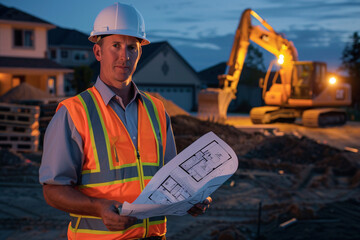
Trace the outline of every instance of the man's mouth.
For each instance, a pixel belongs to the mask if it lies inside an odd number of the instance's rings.
[[[115,65],[116,70],[117,69],[127,70],[130,68],[128,66],[122,65]]]

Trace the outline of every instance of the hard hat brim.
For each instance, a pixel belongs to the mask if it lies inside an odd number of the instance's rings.
[[[114,31],[109,30],[111,31],[101,32],[95,32],[97,33],[92,32],[88,38],[88,40],[94,43],[97,43],[98,36],[105,35],[120,35],[134,37],[142,40],[141,43],[142,46],[150,44],[150,41],[142,36],[142,35],[136,33],[132,33],[128,31],[124,30],[126,31],[112,30]]]

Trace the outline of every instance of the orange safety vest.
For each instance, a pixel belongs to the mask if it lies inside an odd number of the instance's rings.
[[[131,138],[121,120],[110,106],[105,104],[96,88],[92,87],[76,96],[59,103],[58,109],[62,106],[66,107],[75,126],[83,141],[84,160],[78,189],[86,195],[93,197],[132,203],[138,196],[153,176],[164,164],[164,157],[166,145],[166,122],[165,109],[161,101],[141,91],[141,96],[138,101],[138,150],[134,147]],[[134,239],[152,236],[163,236],[166,232],[166,218],[162,216],[139,220],[132,226],[122,231],[109,231],[98,217],[70,214],[71,220],[68,230],[68,239]]]

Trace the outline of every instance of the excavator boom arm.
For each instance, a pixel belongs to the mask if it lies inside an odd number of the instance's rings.
[[[277,57],[282,53],[287,64],[285,64],[285,72],[289,73],[292,67],[292,61],[297,61],[297,52],[293,44],[274,31],[274,29],[254,11],[250,9],[246,9],[242,14],[235,36],[231,52],[227,64],[227,68],[225,74],[218,76],[220,88],[209,88],[201,90],[198,97],[199,101],[198,114],[200,118],[209,119],[220,122],[225,120],[228,107],[232,99],[235,99],[238,84],[248,50],[249,45],[251,40]],[[258,20],[264,28],[252,25],[252,17]]]
[[[280,34],[274,31],[274,29],[254,11],[250,9],[246,9],[242,14],[235,36],[234,41],[229,59],[227,63],[227,69],[225,74],[219,76],[220,85],[223,89],[230,88],[235,93],[244,64],[250,42],[250,40],[263,48],[277,57],[282,54],[287,63],[298,60],[298,56],[297,51],[292,42],[287,40]],[[260,22],[265,29],[260,26],[253,26],[251,22],[251,15]]]

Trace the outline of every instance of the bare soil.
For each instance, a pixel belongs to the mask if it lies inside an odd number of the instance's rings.
[[[180,151],[208,131],[212,131],[230,145],[237,154],[239,161],[239,167],[236,173],[219,189],[212,195],[214,202],[206,214],[197,218],[169,217],[169,227],[168,238],[173,239],[341,239],[360,239],[360,230],[358,226],[360,221],[360,154],[342,151],[324,144],[320,144],[308,138],[290,134],[286,134],[282,136],[266,135],[258,132],[252,133],[243,132],[232,126],[201,121],[189,116],[177,116],[171,118],[178,151]],[[283,224],[290,220],[290,224]]]
[[[360,158],[360,154],[342,151],[314,141],[308,138],[287,134],[283,136],[267,135],[258,132],[252,133],[243,132],[232,126],[201,121],[193,117],[184,115],[171,117],[177,148],[179,152],[205,133],[212,131],[230,145],[238,155],[239,167],[235,174],[220,188],[213,195],[213,204],[205,214],[196,218],[189,216],[168,216],[168,236],[170,240],[183,239],[293,239],[360,239]],[[68,220],[67,214],[49,207],[43,199],[41,187],[38,183],[38,170],[42,153],[23,154],[0,149],[0,239],[66,239],[66,231]]]

